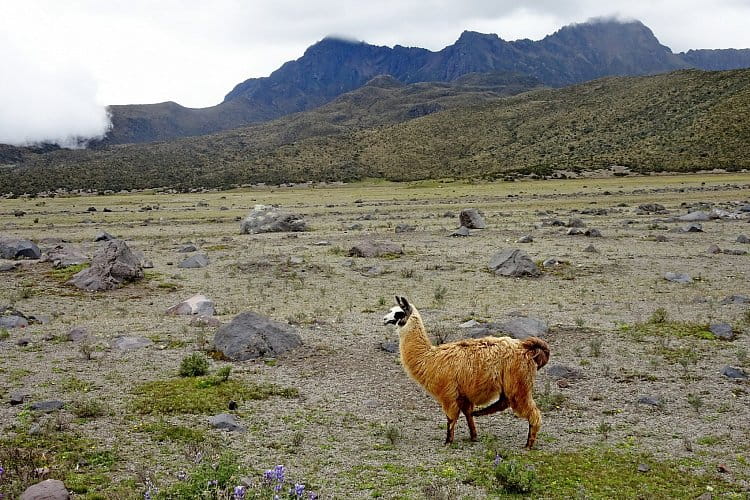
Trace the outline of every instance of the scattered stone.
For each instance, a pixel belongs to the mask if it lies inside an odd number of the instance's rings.
[[[579,218],[570,218],[567,224],[566,223],[567,227],[572,228],[581,228],[585,227],[585,224],[583,220]]]
[[[738,243],[740,243],[745,244],[750,243],[750,238],[747,236],[743,234],[742,234],[738,236],[735,241]]]
[[[377,265],[373,266],[369,266],[365,267],[360,270],[360,274],[371,277],[380,276],[386,272],[385,267]]]
[[[726,249],[722,250],[722,253],[730,255],[746,255],[747,251],[746,250],[738,249]]]
[[[271,356],[272,357],[282,354],[301,345],[301,339],[294,328],[290,326],[259,315],[253,312],[245,312],[234,317],[231,322],[220,327],[214,335],[214,346],[230,360],[241,361]]]
[[[194,246],[196,245],[188,244],[183,246],[176,251],[179,253],[188,253],[197,251],[197,247]]]
[[[288,259],[288,263],[291,265],[300,265],[304,263],[304,258],[300,256],[290,256]]]
[[[559,227],[567,225],[563,221],[559,219],[554,218],[552,219],[546,219],[542,221],[542,226],[546,226]]]
[[[479,213],[476,209],[463,209],[459,215],[460,226],[463,226],[469,229],[482,229],[486,228],[486,224],[484,219]]]
[[[11,406],[16,406],[21,404],[25,401],[28,396],[29,395],[23,392],[17,391],[10,394],[9,402]]]
[[[395,228],[395,233],[398,233],[413,232],[416,230],[416,226],[405,224],[398,224]]]
[[[526,276],[537,277],[541,275],[541,271],[526,253],[519,249],[514,249],[510,248],[497,252],[492,256],[488,265],[489,270],[500,276],[522,277]]]
[[[721,300],[721,305],[736,304],[746,304],[750,303],[750,297],[745,296],[741,295],[730,295]]]
[[[399,351],[399,344],[398,342],[388,341],[383,341],[379,343],[379,348],[384,351],[390,353],[398,353]]]
[[[461,226],[454,232],[449,235],[452,237],[467,237],[471,235],[469,228],[465,226]]]
[[[27,337],[23,337],[16,340],[16,345],[21,346],[19,347],[24,347],[30,344],[31,343],[31,339]]]
[[[111,344],[111,348],[118,350],[132,350],[146,347],[151,345],[154,343],[151,340],[146,338],[133,336],[119,336],[114,339]]]
[[[687,273],[666,272],[664,276],[665,279],[671,282],[680,283],[684,284],[692,282],[692,279]]]
[[[64,402],[57,400],[47,400],[45,401],[36,402],[30,405],[30,409],[35,411],[46,412],[50,412],[59,410],[64,407]]]
[[[705,251],[709,254],[718,254],[722,252],[722,250],[715,244],[713,244],[709,246],[709,248]]]
[[[232,400],[230,400],[227,406],[230,411],[235,411],[238,409],[238,405],[236,401]]]
[[[403,248],[398,244],[390,242],[377,242],[370,240],[365,240],[355,245],[349,250],[348,255],[352,257],[381,257],[387,255],[399,255],[403,254]]]
[[[102,231],[98,233],[94,236],[93,242],[107,241],[111,241],[117,239],[106,231]]]
[[[659,242],[667,242],[669,241],[667,237],[664,235],[659,234],[654,237],[654,241]]]
[[[602,237],[602,234],[600,230],[595,228],[590,228],[585,231],[584,235],[588,237]]]
[[[322,240],[313,243],[314,246],[329,246],[331,245],[330,241],[326,240]]]
[[[171,307],[166,310],[166,314],[171,315],[194,315],[213,316],[215,313],[215,304],[208,298],[200,293],[189,298],[182,302]]]
[[[213,316],[205,316],[199,315],[194,318],[192,318],[190,322],[190,326],[205,327],[217,327],[221,326],[221,321]]]
[[[648,203],[646,204],[642,204],[638,206],[638,211],[645,213],[661,213],[667,211],[663,205],[656,203]]]
[[[473,328],[481,326],[481,323],[473,319],[468,321],[467,321],[457,326],[460,328]]]
[[[346,230],[353,231],[362,230],[363,228],[362,224],[358,223],[353,223],[346,226],[343,228]]]
[[[748,375],[744,371],[742,368],[730,366],[731,365],[727,365],[722,368],[721,373],[722,375],[732,379],[747,379]]]
[[[724,473],[726,474],[731,473],[731,469],[727,466],[724,464],[719,464],[717,467],[717,471],[720,473]]]
[[[33,260],[40,259],[41,255],[41,252],[38,246],[29,240],[2,236],[0,236],[0,258],[5,259],[12,260],[29,259]]]
[[[20,496],[18,500],[69,500],[70,496],[62,481],[54,479],[48,479],[28,487]]]
[[[514,338],[522,340],[531,337],[543,337],[548,333],[549,329],[548,325],[541,320],[531,317],[516,317],[500,324],[500,330],[505,333]]]
[[[51,262],[54,268],[60,268],[87,263],[89,259],[79,247],[64,243],[63,244],[59,244],[48,250],[45,253],[41,260],[43,262]]]
[[[14,210],[12,214],[16,217],[21,217],[25,215],[28,213],[22,210]]]
[[[598,249],[596,249],[593,245],[589,245],[583,249],[583,252],[592,253],[599,253]]]
[[[660,397],[652,396],[642,396],[636,401],[640,404],[648,405],[657,407],[661,407],[663,405],[663,401]]]
[[[581,371],[575,368],[564,365],[555,364],[547,367],[546,372],[548,376],[554,379],[566,379],[573,380],[581,378],[583,375]]]
[[[26,328],[29,324],[29,318],[22,313],[11,308],[5,308],[4,310],[0,309],[0,328],[6,329],[21,328]]]
[[[210,261],[207,255],[201,253],[190,256],[178,264],[178,268],[203,268],[209,265]]]
[[[558,266],[563,264],[563,262],[558,259],[554,257],[552,257],[547,259],[542,262],[542,267],[546,268],[550,268]]]
[[[282,211],[275,207],[260,205],[256,205],[241,223],[241,234],[253,234],[275,232],[298,232],[307,231],[307,224],[300,215]]]
[[[644,463],[640,463],[637,467],[638,472],[645,473],[650,471],[651,469],[651,467],[649,465]]]
[[[211,427],[224,430],[231,432],[244,432],[245,428],[238,423],[234,415],[225,413],[224,413],[209,417],[209,423]]]
[[[94,255],[91,266],[74,275],[67,283],[87,291],[101,291],[114,289],[126,283],[142,279],[144,275],[141,263],[123,240],[110,240],[98,248]]]
[[[734,338],[734,334],[733,329],[731,325],[727,323],[718,323],[709,325],[709,329],[717,338],[725,340],[731,340]]]
[[[700,211],[696,211],[677,217],[677,220],[684,222],[699,222],[706,221],[710,220],[710,216],[706,212]]]
[[[7,272],[15,270],[19,268],[21,264],[18,262],[9,262],[5,263],[0,263],[0,272]]]
[[[583,235],[584,231],[580,228],[572,227],[567,230],[566,235],[573,236]]]
[[[686,225],[681,228],[681,232],[703,232],[702,225],[699,223],[691,223]]]
[[[71,329],[66,335],[66,341],[78,342],[82,341],[88,338],[88,333],[85,327],[77,326]]]
[[[530,243],[534,241],[533,237],[530,235],[527,235],[523,236],[517,240],[517,243]]]

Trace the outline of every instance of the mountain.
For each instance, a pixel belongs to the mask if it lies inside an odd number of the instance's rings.
[[[548,173],[555,169],[581,170],[622,164],[639,171],[689,171],[721,167],[731,170],[750,168],[750,152],[747,147],[750,129],[750,70],[718,71],[681,70],[672,73],[637,77],[611,77],[562,88],[542,88],[518,94],[518,88],[534,84],[534,80],[510,79],[502,75],[470,74],[452,83],[420,83],[405,85],[393,78],[383,76],[316,109],[269,122],[209,135],[161,143],[124,145],[98,150],[62,150],[44,154],[30,154],[20,165],[0,168],[0,193],[39,192],[58,188],[112,190],[157,187],[184,189],[207,187],[229,187],[256,182],[349,181],[373,176],[402,181],[435,178],[498,178],[510,172]]]
[[[638,21],[629,22],[601,19],[595,21],[567,26],[539,41],[524,40],[506,41],[496,35],[465,31],[454,44],[436,52],[397,45],[392,48],[333,38],[326,38],[308,48],[300,59],[287,62],[267,77],[249,79],[239,84],[227,94],[223,102],[210,108],[189,109],[172,102],[148,105],[111,106],[113,128],[104,139],[91,145],[97,148],[113,144],[158,141],[204,134],[267,121],[292,113],[313,109],[346,92],[356,89],[378,75],[390,75],[402,83],[431,82],[451,82],[469,73],[506,72],[531,76],[550,86],[559,87],[607,76],[656,74],[685,68],[696,68],[714,70],[750,67],[750,50],[700,50],[676,54],[659,42],[650,29]]]

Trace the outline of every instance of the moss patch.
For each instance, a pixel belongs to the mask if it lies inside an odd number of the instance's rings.
[[[142,414],[197,414],[208,413],[226,409],[229,401],[261,400],[274,396],[279,396],[290,398],[298,396],[298,390],[294,388],[286,388],[270,384],[260,384],[244,383],[234,380],[216,384],[215,379],[210,377],[192,377],[149,382],[138,387],[134,392],[136,396],[132,406],[135,411]]]
[[[49,273],[50,277],[59,282],[64,283],[70,280],[74,275],[83,270],[91,266],[89,263],[83,263],[81,264],[73,265],[60,268],[52,269]]]

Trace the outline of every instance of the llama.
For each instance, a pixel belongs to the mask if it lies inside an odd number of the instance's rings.
[[[526,448],[532,448],[541,425],[541,414],[532,397],[532,392],[536,371],[549,361],[549,348],[546,342],[536,337],[520,340],[507,337],[487,337],[479,339],[467,339],[435,346],[429,340],[419,312],[406,298],[396,296],[398,307],[393,307],[383,319],[384,324],[395,324],[399,327],[401,363],[408,375],[419,384],[440,403],[447,418],[446,444],[453,443],[455,426],[461,412],[465,415],[472,441],[478,440],[474,416],[488,415],[510,407],[519,416],[528,420],[529,426]],[[474,408],[492,403],[476,412]]]

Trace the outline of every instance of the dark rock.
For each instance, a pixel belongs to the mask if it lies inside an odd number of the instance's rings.
[[[745,244],[750,243],[750,238],[747,236],[743,234],[742,234],[738,236],[735,241],[738,243],[740,243]]]
[[[52,248],[46,251],[41,261],[44,262],[51,262],[54,268],[58,268],[65,267],[87,263],[89,259],[80,248],[72,245],[63,243],[55,246]]]
[[[31,339],[27,337],[23,337],[16,340],[16,345],[23,347],[28,345],[31,343]]]
[[[178,268],[191,268],[189,269],[198,268],[203,268],[209,265],[210,261],[207,255],[201,253],[193,255],[187,258],[178,264]]]
[[[2,236],[0,236],[0,258],[11,260],[30,259],[34,260],[41,258],[41,252],[38,246],[29,240]]]
[[[111,344],[111,348],[118,350],[132,350],[146,347],[152,345],[153,343],[150,339],[134,336],[119,336],[114,339]]]
[[[94,236],[93,242],[107,241],[111,241],[117,239],[106,231],[102,231],[98,233]]]
[[[76,274],[67,283],[87,291],[101,291],[110,290],[121,286],[125,283],[139,280],[145,277],[141,263],[123,240],[109,240],[96,250],[90,267]]]
[[[215,308],[214,303],[204,295],[198,294],[189,298],[182,302],[171,307],[166,310],[166,314],[173,315],[194,315],[213,316],[215,313]]]
[[[88,338],[88,333],[85,327],[76,326],[71,329],[66,335],[66,340],[74,342],[79,342],[84,340]]]
[[[463,226],[469,229],[482,229],[486,228],[486,224],[484,219],[479,213],[476,209],[463,209],[459,215],[460,226]]]
[[[567,227],[572,228],[581,228],[585,227],[585,224],[583,220],[579,218],[570,218],[567,224],[566,223]]]
[[[504,322],[499,325],[501,331],[514,338],[522,340],[531,337],[543,337],[548,333],[549,329],[548,325],[541,320],[531,317],[516,317]]]
[[[18,500],[69,500],[70,496],[62,481],[54,479],[48,479],[28,487],[20,496]]]
[[[245,312],[234,317],[230,323],[224,325],[217,330],[214,337],[214,346],[226,357],[231,360],[240,361],[265,357],[275,357],[301,345],[301,338],[292,326],[275,321],[252,312]]]
[[[362,224],[358,223],[353,223],[344,227],[345,230],[355,231],[360,230],[364,229],[363,228]]]
[[[86,209],[87,212],[97,212],[97,211],[96,207],[91,206]]]
[[[384,351],[390,353],[398,353],[399,351],[399,343],[397,342],[387,341],[383,341],[379,343],[379,348]]]
[[[664,276],[665,279],[672,282],[685,284],[687,283],[691,283],[692,279],[689,275],[685,273],[667,272]]]
[[[602,237],[602,234],[600,230],[595,228],[590,228],[585,231],[584,235],[588,237]]]
[[[587,247],[583,249],[584,252],[591,253],[599,253],[599,251],[592,245],[588,245]]]
[[[197,249],[195,245],[189,244],[183,246],[176,251],[179,253],[188,253],[197,251]]]
[[[719,323],[715,324],[710,324],[709,329],[717,338],[725,340],[731,340],[734,338],[734,334],[733,329],[731,325],[727,323]]]
[[[395,228],[395,232],[398,233],[413,232],[416,230],[416,226],[405,224],[398,224]]]
[[[747,251],[746,250],[738,249],[725,249],[721,252],[728,255],[746,255]]]
[[[747,379],[748,375],[744,371],[742,368],[734,367],[727,365],[722,368],[721,373],[722,375],[732,379]]]
[[[506,249],[496,253],[492,256],[488,265],[489,270],[495,273],[495,275],[518,277],[528,276],[535,277],[540,276],[541,272],[537,266],[525,252],[519,249]]]
[[[9,262],[5,263],[0,263],[0,272],[7,272],[15,270],[19,268],[21,264],[18,262]]]
[[[25,401],[28,396],[29,395],[23,392],[17,391],[12,393],[11,393],[9,398],[9,402],[11,406],[16,406],[21,404]]]
[[[681,230],[683,232],[703,232],[702,225],[699,223],[691,223],[682,227]]]
[[[581,378],[583,375],[581,371],[575,368],[563,365],[555,364],[547,367],[546,372],[548,376],[554,379],[566,379],[573,380]]]
[[[750,297],[745,296],[741,295],[732,295],[724,298],[721,302],[722,305],[735,304],[746,304],[750,303]]]
[[[648,405],[657,407],[661,407],[663,405],[663,401],[660,397],[654,396],[642,396],[636,401],[640,404]]]
[[[638,206],[638,210],[645,213],[659,213],[667,211],[664,206],[660,204],[656,203],[648,203],[646,204],[642,204]]]
[[[236,401],[232,400],[230,400],[227,406],[230,411],[235,411],[238,409],[238,405]]]
[[[471,234],[469,229],[465,226],[461,226],[454,232],[449,236],[454,237],[467,237]]]
[[[695,222],[710,221],[710,216],[706,212],[700,211],[695,211],[684,215],[677,217],[677,220],[684,222]]]
[[[576,236],[585,234],[584,233],[584,232],[581,228],[572,227],[567,230],[566,235]]]
[[[567,225],[561,220],[559,219],[546,219],[542,221],[542,225],[545,226],[559,227]]]
[[[239,425],[234,415],[225,413],[224,413],[209,417],[209,423],[212,428],[220,429],[225,430],[231,432],[244,432],[245,430],[244,426]]]
[[[300,215],[284,212],[277,208],[257,204],[241,223],[241,234],[253,234],[275,232],[296,232],[307,231],[307,224]]]
[[[380,257],[386,255],[398,255],[403,254],[403,248],[398,244],[390,242],[377,242],[370,240],[366,240],[356,244],[349,250],[348,255],[354,257]]]
[[[715,244],[713,244],[705,251],[709,254],[717,254],[721,253],[721,249]]]
[[[534,241],[533,237],[530,235],[527,235],[523,236],[517,240],[517,243],[530,243]]]
[[[57,400],[49,400],[45,401],[36,402],[30,405],[31,410],[43,412],[50,412],[59,410],[64,407],[64,402]]]
[[[28,213],[22,210],[14,210],[12,214],[16,217],[21,217],[25,215]]]

